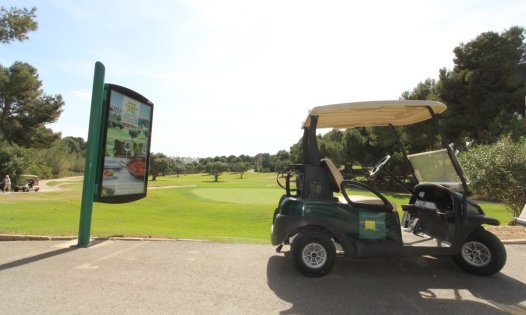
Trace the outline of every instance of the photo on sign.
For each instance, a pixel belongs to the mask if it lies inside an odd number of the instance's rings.
[[[100,197],[105,197],[140,194],[146,194],[147,167],[152,111],[152,107],[136,99],[131,98],[115,90],[110,88],[109,102],[107,112],[107,123]]]

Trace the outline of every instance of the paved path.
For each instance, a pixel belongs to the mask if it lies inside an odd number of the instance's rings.
[[[0,314],[149,314],[153,313],[188,314],[376,314],[526,314],[526,276],[523,265],[526,260],[526,245],[507,245],[508,263],[501,274],[491,277],[473,276],[460,271],[449,258],[428,258],[338,260],[332,273],[326,277],[315,279],[306,278],[296,272],[289,258],[274,253],[274,248],[267,245],[237,244],[224,244],[190,241],[140,241],[106,240],[87,248],[69,248],[76,242],[54,241],[26,241],[0,242]]]

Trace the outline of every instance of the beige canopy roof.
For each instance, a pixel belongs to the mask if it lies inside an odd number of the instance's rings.
[[[390,124],[394,126],[401,126],[415,123],[432,118],[427,107],[431,107],[434,113],[439,114],[446,110],[447,106],[441,102],[417,100],[396,100],[394,101],[377,101],[357,102],[322,106],[318,106],[311,109],[303,127],[309,127],[311,122],[310,116],[319,116],[318,121],[317,128],[349,128],[371,126],[386,126]]]

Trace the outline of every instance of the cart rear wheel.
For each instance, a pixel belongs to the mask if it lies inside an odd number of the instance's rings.
[[[480,275],[492,275],[500,271],[505,264],[507,256],[505,248],[499,239],[491,233],[483,229],[473,232],[463,244],[459,253],[455,256],[453,258],[459,267],[470,273]]]
[[[304,275],[310,277],[320,277],[329,273],[333,268],[336,256],[336,251],[334,243],[325,233],[318,231],[306,231],[297,236],[293,243],[291,248],[293,261],[298,271]]]

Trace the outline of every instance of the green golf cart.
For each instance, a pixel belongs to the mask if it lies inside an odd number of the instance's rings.
[[[499,221],[485,216],[481,207],[467,197],[468,188],[465,176],[453,150],[441,136],[443,149],[429,152],[408,153],[403,147],[395,127],[415,124],[432,119],[436,130],[440,132],[438,117],[448,108],[442,102],[401,100],[349,103],[315,107],[309,113],[303,125],[303,164],[290,165],[278,177],[278,182],[285,190],[275,211],[271,231],[271,240],[277,252],[290,254],[298,271],[307,276],[314,277],[324,276],[332,270],[337,255],[358,258],[431,255],[436,256],[450,256],[465,271],[480,275],[491,275],[501,271],[506,261],[506,251],[500,240],[494,235],[484,229],[483,224],[499,225]],[[396,207],[379,190],[371,186],[372,181],[367,183],[344,179],[339,170],[330,160],[321,158],[317,143],[316,131],[320,128],[353,128],[370,126],[390,128],[401,148],[407,167],[418,182],[413,188],[395,176],[389,169],[390,155],[384,156],[370,171],[369,177],[373,179],[381,174],[388,176],[408,192],[407,203],[400,206],[403,214],[401,219]]]

